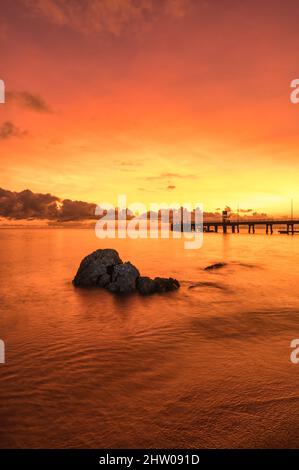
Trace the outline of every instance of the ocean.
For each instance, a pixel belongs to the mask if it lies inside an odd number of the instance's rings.
[[[202,249],[184,250],[184,241],[171,239],[98,240],[93,230],[76,228],[2,228],[0,232],[0,337],[5,343],[5,364],[0,364],[0,447],[19,448],[145,448],[299,447],[299,366],[290,361],[290,342],[299,336],[299,237],[275,234],[205,234]],[[176,292],[143,297],[136,294],[126,297],[117,297],[103,290],[86,290],[72,287],[72,281],[82,257],[99,248],[115,248],[123,260],[134,263],[143,275],[174,277],[180,281],[182,287]],[[204,267],[217,262],[226,263],[221,269],[206,271]]]

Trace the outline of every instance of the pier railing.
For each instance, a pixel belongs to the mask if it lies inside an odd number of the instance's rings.
[[[299,219],[289,218],[286,217],[282,218],[268,218],[236,219],[216,220],[203,220],[203,231],[208,232],[218,232],[219,228],[223,233],[227,233],[229,228],[232,233],[239,233],[241,227],[248,227],[248,233],[255,233],[256,226],[264,226],[267,234],[273,234],[275,228],[281,233],[292,234],[299,233],[298,228],[296,231],[296,225],[299,228]],[[187,224],[182,223],[180,224],[171,224],[171,229],[185,231]],[[198,230],[193,220],[189,226],[192,230]],[[285,226],[285,229],[280,230],[278,229]]]

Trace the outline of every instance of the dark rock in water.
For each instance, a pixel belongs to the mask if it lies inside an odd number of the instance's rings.
[[[148,295],[152,294],[156,292],[156,285],[154,280],[148,277],[139,277],[139,278],[137,281],[137,289],[140,294],[144,295]]]
[[[176,279],[172,278],[164,278],[156,277],[154,280],[156,293],[157,292],[164,292],[177,290],[180,286],[179,282]]]
[[[193,284],[188,287],[188,289],[193,289],[199,287],[208,287],[215,288],[221,290],[226,290],[226,287],[220,284],[213,282],[198,282],[194,284]]]
[[[219,269],[227,265],[225,264],[227,263],[220,262],[218,263],[217,263],[210,265],[205,268],[205,270],[208,270]]]
[[[73,282],[74,286],[79,287],[102,287],[114,293],[124,294],[128,294],[133,292],[137,289],[140,294],[145,295],[149,295],[158,292],[164,292],[176,290],[180,286],[178,281],[172,278],[163,278],[157,277],[154,279],[147,277],[141,277],[137,268],[129,262],[123,263],[116,250],[110,249],[99,249],[84,258],[81,263]]]
[[[99,249],[84,258],[81,263],[73,282],[74,286],[93,287],[97,286],[102,287],[106,287],[111,281],[111,277],[114,266],[123,264],[116,250],[110,249]]]
[[[153,279],[146,277],[140,277],[137,282],[137,289],[141,295],[149,295],[155,293],[160,293],[177,290],[180,286],[179,282],[175,279],[171,278],[163,278],[157,277]]]
[[[111,278],[111,282],[109,283],[107,287],[110,292],[126,294],[130,293],[135,291],[136,287],[136,282],[140,275],[140,274],[136,267],[129,262],[124,262],[126,263],[116,265],[114,266]]]

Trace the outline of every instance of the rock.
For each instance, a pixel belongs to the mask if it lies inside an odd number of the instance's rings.
[[[197,282],[194,284],[189,286],[188,289],[193,289],[199,287],[208,287],[215,288],[221,290],[226,290],[226,287],[218,283],[214,282]]]
[[[179,282],[175,279],[173,278],[165,278],[155,277],[154,281],[155,285],[155,291],[158,292],[164,292],[177,290],[180,286]]]
[[[149,295],[154,293],[155,291],[156,293],[156,285],[154,280],[150,278],[145,276],[146,277],[139,277],[137,281],[137,285],[136,286],[139,293],[143,295]]]
[[[146,277],[140,277],[137,282],[137,289],[141,295],[149,295],[155,293],[161,293],[169,291],[177,290],[180,286],[179,282],[175,279],[171,278],[163,278],[157,277],[153,279]]]
[[[203,269],[208,270],[219,269],[227,265],[225,264],[227,263],[220,262],[218,263],[217,263],[210,265]]]
[[[107,287],[110,292],[126,294],[136,291],[136,281],[141,276],[137,268],[129,262],[124,262],[126,263],[116,265],[114,266],[111,278],[111,282],[109,283]]]
[[[122,261],[119,256],[116,250],[110,249],[99,249],[84,258],[81,263],[73,282],[74,286],[91,287],[97,286],[100,287],[106,287],[111,282],[111,278],[114,266],[122,265]]]
[[[149,295],[158,292],[163,292],[172,291],[177,289],[181,286],[176,279],[170,278],[163,278],[157,277],[153,279],[141,276],[137,268],[129,262],[123,263],[116,250],[110,249],[99,249],[84,258],[81,263],[73,281],[74,286],[79,287],[102,287],[114,293],[125,294],[133,293],[136,289],[141,295]]]

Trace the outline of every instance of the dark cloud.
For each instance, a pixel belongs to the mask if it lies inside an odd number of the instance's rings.
[[[58,198],[49,194],[35,194],[29,190],[25,190],[20,192],[14,192],[6,190],[0,188],[0,216],[14,218],[20,218],[24,219],[29,218],[50,218],[55,217],[57,210],[57,206]]]
[[[218,220],[220,220],[219,217],[220,216],[219,211],[218,213],[216,208],[216,212],[210,212],[204,211],[203,213],[203,217],[207,219]]]
[[[26,131],[22,130],[11,122],[10,121],[6,121],[1,125],[0,130],[0,140],[4,140],[7,139],[14,137],[22,137],[26,135]]]
[[[253,211],[253,209],[239,209],[239,213],[249,213]],[[233,210],[229,207],[227,206],[226,205],[225,210],[231,211]],[[221,208],[216,208],[218,209],[214,209],[217,211],[221,211]]]
[[[268,214],[263,212],[259,213],[260,212],[253,212],[252,215],[252,217],[268,217]]]
[[[68,199],[62,200],[55,196],[50,194],[46,194],[34,193],[30,190],[26,190],[19,192],[14,192],[6,190],[0,188],[0,216],[17,219],[26,219],[33,218],[59,220],[78,220],[90,218],[94,218],[96,205],[80,201],[72,201]]]
[[[95,214],[96,204],[83,202],[84,201],[73,201],[65,198],[62,202],[59,213],[59,219],[66,220],[77,220],[94,218]]]
[[[28,108],[34,111],[43,113],[47,113],[52,112],[50,108],[43,98],[38,95],[25,91],[11,91],[6,93],[6,98],[7,102],[14,102],[19,105],[23,107]]]

